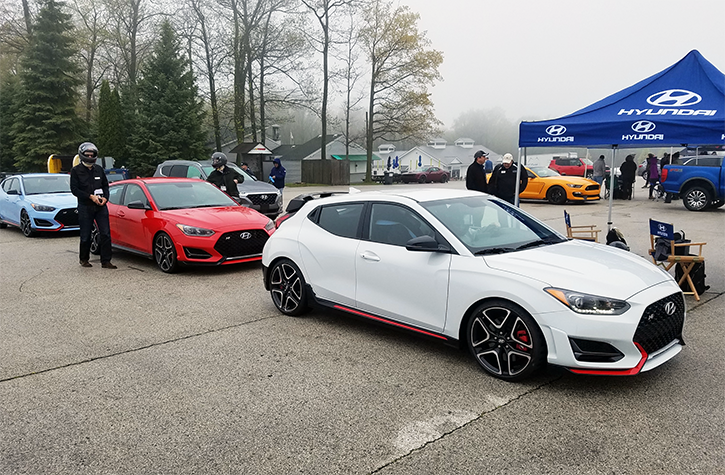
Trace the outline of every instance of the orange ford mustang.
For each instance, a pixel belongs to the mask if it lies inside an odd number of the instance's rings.
[[[569,201],[595,201],[600,199],[600,186],[594,181],[586,178],[573,176],[562,176],[557,172],[548,168],[541,167],[526,168],[528,175],[528,183],[526,189],[520,195],[520,199],[538,199],[547,200],[554,204],[563,204]]]

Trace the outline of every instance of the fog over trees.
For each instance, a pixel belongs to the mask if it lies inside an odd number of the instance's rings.
[[[487,108],[485,104],[465,106],[449,131],[436,119],[429,89],[442,79],[438,70],[445,57],[419,28],[417,12],[389,0],[187,0],[161,3],[145,0],[5,0],[0,10],[0,171],[43,171],[50,153],[74,154],[80,141],[97,141],[101,155],[113,155],[118,165],[130,166],[136,174],[151,174],[157,163],[168,158],[202,159],[232,142],[263,141],[271,134],[271,124],[280,125],[282,143],[300,144],[321,134],[344,133],[348,140],[373,150],[382,142],[393,142],[402,150],[441,135],[451,141],[464,136],[501,153],[515,149],[518,122],[509,122],[503,110]]]

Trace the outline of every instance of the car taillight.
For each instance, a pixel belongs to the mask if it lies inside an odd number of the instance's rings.
[[[285,214],[278,216],[275,220],[275,224],[277,228],[279,228],[281,224],[292,216],[293,216],[293,214],[285,213]]]
[[[668,169],[664,168],[666,169],[663,169],[661,174],[660,181],[662,182],[666,181],[668,174]]]

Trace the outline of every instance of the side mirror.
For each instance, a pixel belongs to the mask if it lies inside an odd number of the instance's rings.
[[[449,247],[439,243],[435,238],[427,235],[423,235],[409,240],[406,244],[406,250],[422,252],[433,252],[450,253],[450,249]]]
[[[149,210],[153,209],[148,204],[141,202],[143,201],[137,200],[139,201],[133,201],[131,202],[126,206],[130,209]]]

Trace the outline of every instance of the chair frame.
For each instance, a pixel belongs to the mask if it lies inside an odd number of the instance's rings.
[[[583,240],[594,242],[598,242],[598,236],[601,230],[597,229],[595,225],[584,225],[572,226],[570,216],[565,209],[564,214],[567,238]]]
[[[660,265],[667,271],[677,264],[681,267],[683,274],[679,280],[677,285],[681,286],[686,281],[691,292],[684,291],[683,294],[693,295],[698,302],[700,297],[690,276],[690,274],[696,263],[704,263],[705,259],[702,254],[703,246],[707,244],[706,242],[699,242],[675,243],[674,234],[674,226],[670,223],[665,223],[650,219],[650,248],[648,252],[650,257],[655,265]],[[665,261],[656,261],[654,257],[655,249],[655,240],[658,236],[670,240],[670,253]],[[678,248],[688,247],[692,248],[693,246],[699,248],[697,255],[676,255],[674,251]],[[666,229],[663,231],[655,231],[658,230]]]

